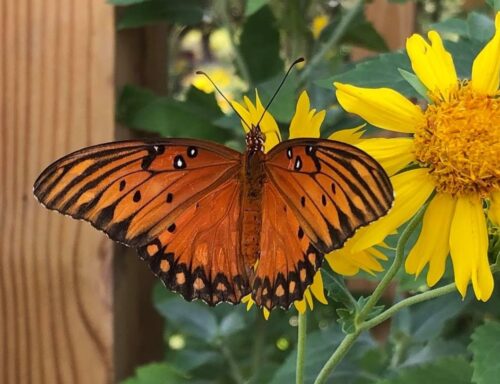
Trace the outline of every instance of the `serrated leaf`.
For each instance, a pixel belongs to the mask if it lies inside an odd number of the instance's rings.
[[[470,38],[471,38],[484,43],[490,40],[493,36],[495,32],[495,28],[494,21],[489,17],[485,15],[475,12],[471,12],[468,16],[467,21],[467,25],[469,33]]]
[[[342,304],[345,307],[352,310],[356,310],[356,301],[348,290],[343,277],[324,268],[322,268],[321,271],[325,289],[327,290],[328,296],[332,298],[335,301]]]
[[[248,70],[251,82],[254,84],[267,80],[281,72],[284,65],[280,57],[280,50],[279,31],[277,26],[277,22],[269,6],[264,6],[246,20],[240,39],[240,46],[241,54]]]
[[[117,24],[118,29],[134,28],[165,22],[177,23],[187,25],[192,25],[197,24],[202,21],[203,15],[203,0],[197,0],[170,1],[160,0],[150,0],[143,2],[134,4],[124,8]]]
[[[500,366],[499,362],[500,350],[500,323],[494,322],[488,322],[483,325],[476,328],[472,336],[472,341],[469,347],[473,354],[473,360],[472,365],[474,370],[472,380],[475,384],[495,384],[499,382],[500,374]]]
[[[432,363],[403,369],[398,369],[397,376],[379,381],[375,384],[421,384],[425,383],[454,384],[470,384],[472,373],[472,369],[467,361],[462,357],[448,357],[435,360]]]

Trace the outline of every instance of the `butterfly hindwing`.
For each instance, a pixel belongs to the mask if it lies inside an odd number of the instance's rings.
[[[302,299],[305,291],[312,282],[314,275],[322,263],[323,255],[311,243],[305,234],[303,229],[292,209],[282,197],[276,188],[272,183],[265,183],[263,191],[262,204],[261,253],[252,281],[252,297],[256,304],[270,309],[277,307],[288,308],[293,301]]]
[[[227,181],[206,195],[196,203],[188,208],[165,230],[155,239],[139,249],[140,256],[149,263],[152,270],[165,284],[168,288],[181,294],[187,300],[199,298],[211,305],[221,302],[239,303],[244,295],[249,293],[247,270],[240,255],[240,235],[239,230],[240,206],[240,181],[236,178]]]
[[[95,227],[104,231],[114,240],[137,247],[146,243],[163,231],[186,207],[191,205],[207,193],[238,173],[241,154],[221,145],[200,140],[166,139],[152,142],[133,141],[117,142],[86,148],[64,157],[51,165],[42,173],[35,183],[34,194],[46,207],[74,217],[91,222]]]
[[[269,178],[285,201],[289,204],[307,236],[318,250],[324,253],[340,248],[348,238],[352,237],[356,229],[366,225],[387,213],[393,203],[393,191],[388,176],[379,164],[367,154],[350,145],[330,140],[316,139],[293,139],[279,144],[271,150],[266,159],[266,171]]]

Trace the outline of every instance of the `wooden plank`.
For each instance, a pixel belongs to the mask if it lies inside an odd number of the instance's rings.
[[[107,383],[113,381],[112,247],[109,240],[86,224],[77,222],[45,210],[32,197],[32,185],[38,173],[53,160],[80,147],[113,139],[114,126],[113,45],[113,9],[102,0],[21,0],[1,2],[0,11],[0,166],[0,288],[0,383]]]
[[[415,2],[407,2],[402,4],[392,3],[387,0],[374,0],[365,7],[366,18],[373,23],[375,28],[385,40],[391,50],[396,50],[404,47],[406,39],[415,31],[416,6]],[[366,49],[356,48],[352,50],[351,57],[355,61],[377,54]]]

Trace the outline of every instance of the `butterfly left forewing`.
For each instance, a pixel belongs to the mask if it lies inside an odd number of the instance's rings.
[[[205,141],[177,139],[166,139],[152,142],[132,141],[110,143],[87,148],[66,156],[52,164],[39,176],[34,186],[34,194],[46,207],[74,217],[91,222],[95,227],[104,231],[114,240],[133,246],[140,246],[159,234],[188,206],[193,204],[204,195],[238,173],[241,154],[223,146]]]
[[[341,247],[347,239],[351,237],[357,229],[368,224],[387,213],[393,203],[393,190],[387,174],[377,162],[364,152],[350,145],[330,140],[316,139],[295,139],[284,142],[273,148],[267,156],[265,167],[269,179],[279,192],[281,197],[289,204],[308,237],[317,249],[325,253]]]

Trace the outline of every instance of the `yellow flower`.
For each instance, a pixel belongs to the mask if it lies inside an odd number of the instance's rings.
[[[321,34],[321,33],[328,24],[330,18],[326,15],[319,15],[315,17],[314,17],[312,21],[311,29],[314,39],[318,39]]]
[[[464,297],[470,281],[478,300],[487,301],[492,294],[494,283],[487,256],[488,244],[487,222],[484,209],[489,199],[489,216],[493,222],[500,220],[500,97],[499,84],[500,62],[500,12],[495,20],[496,34],[473,61],[471,80],[458,80],[452,57],[445,49],[439,35],[432,30],[428,35],[430,44],[417,34],[407,39],[407,50],[414,72],[427,89],[431,103],[423,110],[392,89],[367,89],[336,83],[337,97],[343,108],[359,115],[371,124],[384,129],[411,134],[409,138],[380,139],[374,144],[368,140],[359,146],[389,168],[396,197],[393,208],[389,214],[361,231],[351,246],[354,253],[383,241],[386,236],[411,218],[426,201],[430,200],[424,215],[422,230],[415,245],[408,255],[405,266],[408,273],[419,275],[428,264],[427,282],[430,287],[436,284],[444,274],[446,258],[451,255],[457,289]],[[412,167],[404,169],[411,163]]]
[[[381,252],[372,249],[352,255],[343,249],[339,249],[325,256],[333,270],[346,275],[355,275],[360,269],[369,273],[380,272],[382,268],[377,259],[386,259]],[[302,91],[296,106],[296,110],[289,127],[289,138],[309,137],[320,138],[320,127],[327,113],[323,110],[318,112],[310,107],[310,101],[307,91]],[[317,299],[320,303],[327,304],[321,274],[319,272],[314,275],[313,284],[305,291],[303,300],[293,302],[299,313],[304,313],[307,308],[313,309],[314,304],[313,297]],[[247,97],[244,98],[245,106],[235,102],[232,104],[248,125],[257,124],[264,111],[264,108],[257,93],[255,106]],[[270,113],[266,112],[260,124],[261,129],[266,136],[265,151],[267,152],[281,141],[281,136],[276,122]],[[360,139],[363,133],[362,126],[335,132],[328,139],[359,145],[364,142]],[[241,300],[247,304],[247,309],[251,308],[254,304],[250,294]],[[263,308],[264,318],[268,318],[270,313],[267,309]],[[243,128],[248,131],[247,125],[242,122]]]

